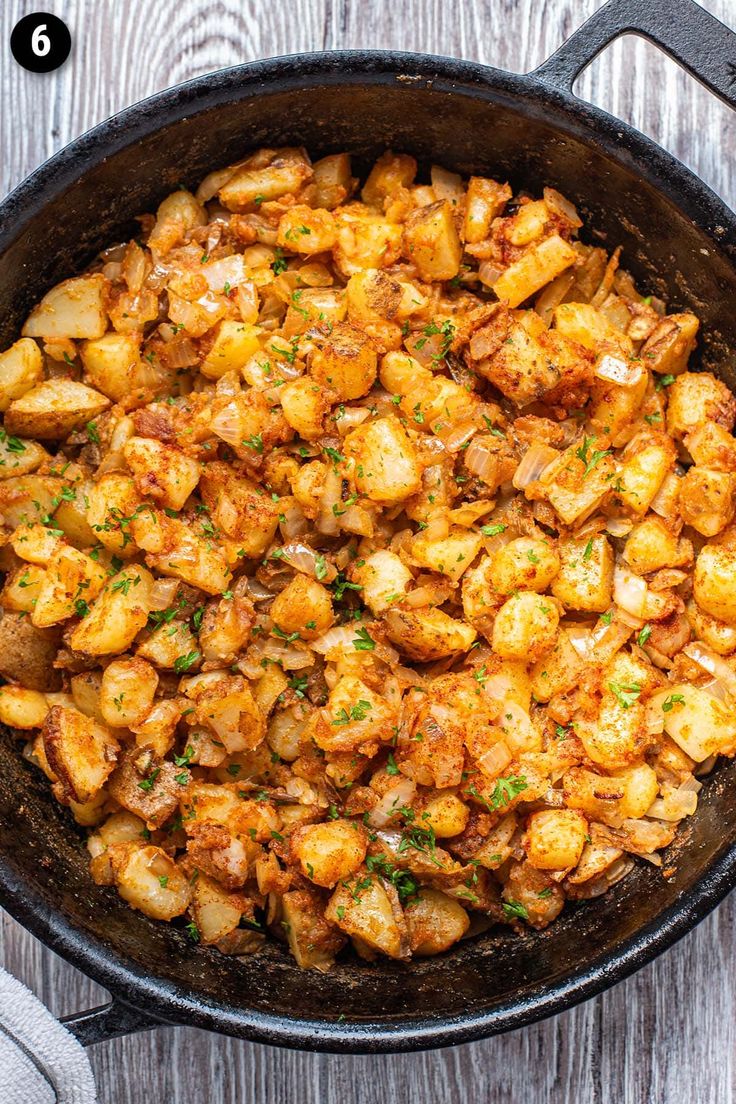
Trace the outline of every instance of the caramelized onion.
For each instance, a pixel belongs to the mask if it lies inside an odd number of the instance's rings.
[[[523,489],[531,483],[537,481],[548,466],[560,455],[558,451],[540,442],[535,442],[529,448],[522,458],[513,478],[513,486],[518,489]]]

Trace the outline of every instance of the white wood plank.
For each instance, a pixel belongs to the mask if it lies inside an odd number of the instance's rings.
[[[736,1094],[735,1033],[732,1000],[736,954],[736,900],[730,899],[692,935],[634,978],[570,1013],[502,1038],[422,1055],[358,1058],[297,1054],[220,1038],[192,1029],[162,1030],[96,1047],[92,1053],[102,1104],[297,1104],[384,1104],[411,1099],[426,1104],[570,1103],[729,1104]],[[301,0],[285,6],[264,0],[47,0],[42,7],[63,17],[71,27],[76,45],[68,64],[56,74],[37,77],[18,68],[4,44],[0,60],[0,89],[4,111],[0,134],[0,193],[4,193],[60,146],[116,110],[159,89],[219,67],[254,58],[313,49],[367,46],[445,53],[519,71],[533,69],[600,4],[597,0],[400,0]],[[642,129],[686,162],[732,205],[736,205],[736,182],[732,169],[736,144],[736,117],[645,42],[628,38],[607,51],[580,80],[578,93]],[[60,1015],[101,1001],[102,991],[35,941],[5,915],[0,924],[0,960]],[[26,0],[5,0],[0,7],[0,40],[5,44],[17,19],[42,6]],[[734,0],[710,0],[702,6],[736,27]]]

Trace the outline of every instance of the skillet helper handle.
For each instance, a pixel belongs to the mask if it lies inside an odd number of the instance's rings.
[[[156,1027],[165,1026],[165,1022],[155,1018],[113,997],[108,1004],[80,1012],[61,1019],[61,1023],[72,1033],[83,1046],[88,1046],[125,1035],[151,1029]]]
[[[663,50],[701,83],[730,106],[736,108],[736,34],[693,0],[611,0],[600,8],[549,58],[530,75],[547,84],[570,93],[576,79],[601,51],[621,35],[631,33],[644,37]]]

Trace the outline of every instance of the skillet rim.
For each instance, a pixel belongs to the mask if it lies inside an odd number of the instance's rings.
[[[644,180],[696,224],[731,265],[736,267],[736,215],[695,173],[647,137],[614,116],[535,75],[510,73],[477,63],[438,55],[376,50],[340,50],[287,55],[221,69],[164,90],[127,107],[70,142],[27,177],[0,204],[0,254],[9,248],[43,207],[72,186],[82,172],[159,129],[222,103],[278,85],[281,91],[323,84],[371,83],[390,84],[399,78],[453,94],[502,102],[527,114],[543,113],[546,123],[583,141],[593,139],[604,154]],[[250,1040],[297,1049],[330,1053],[410,1052],[468,1042],[519,1028],[570,1008],[631,975],[692,930],[736,885],[736,848],[727,840],[715,860],[689,893],[612,951],[598,956],[534,996],[510,998],[486,1013],[355,1023],[285,1017],[216,1004],[184,995],[174,984],[147,975],[131,961],[71,924],[61,913],[51,909],[0,856],[0,905],[44,944],[110,991],[115,1001],[167,1023],[201,1027]]]

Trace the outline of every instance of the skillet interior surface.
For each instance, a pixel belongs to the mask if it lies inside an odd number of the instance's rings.
[[[24,314],[49,286],[80,269],[99,248],[134,232],[133,215],[153,209],[181,180],[187,185],[259,145],[304,145],[314,155],[348,149],[359,171],[387,147],[414,153],[426,167],[432,160],[463,173],[480,172],[535,192],[550,184],[575,202],[604,245],[624,245],[623,263],[648,291],[665,295],[672,306],[693,308],[704,324],[701,363],[736,385],[729,349],[736,348],[734,217],[686,170],[618,123],[531,80],[448,60],[374,54],[283,59],[214,74],[147,101],[110,121],[38,171],[0,209],[0,348],[15,339]],[[736,762],[722,763],[704,789],[697,814],[671,851],[671,878],[644,864],[602,899],[569,907],[545,933],[489,932],[438,958],[405,965],[344,963],[325,975],[301,970],[275,943],[255,957],[238,960],[191,946],[180,928],[153,922],[127,908],[114,891],[92,885],[81,831],[51,796],[46,781],[20,758],[11,735],[0,733],[0,901],[32,931],[125,999],[165,1017],[284,1045],[342,1050],[411,1049],[488,1035],[558,1010],[630,972],[697,922],[736,881],[731,843],[736,836]]]

